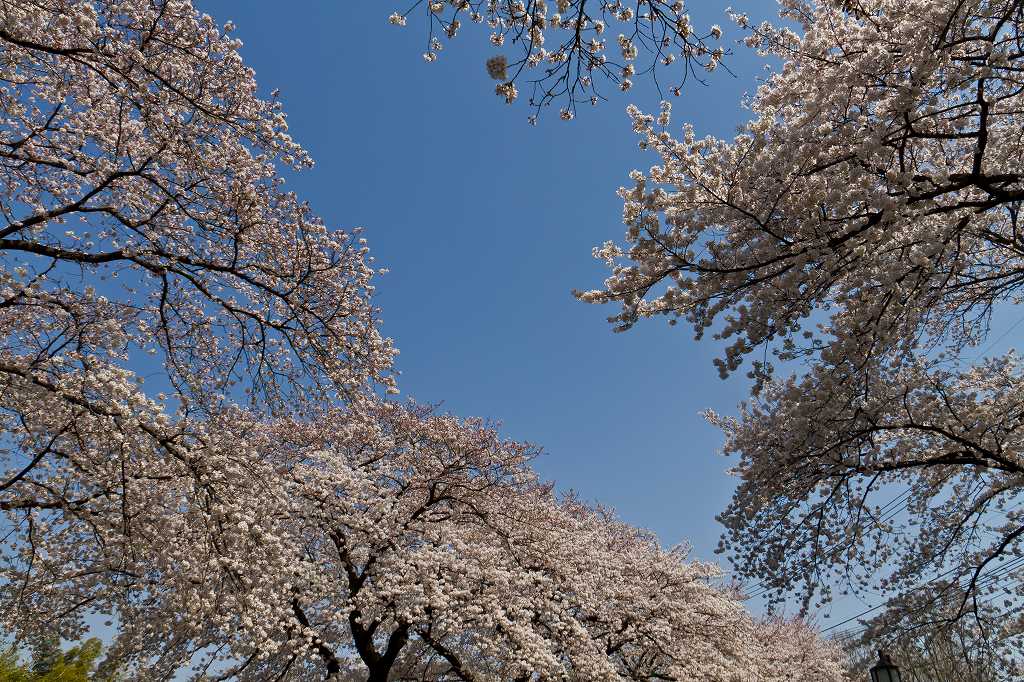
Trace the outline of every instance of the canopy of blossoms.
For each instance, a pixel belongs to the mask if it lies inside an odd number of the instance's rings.
[[[749,362],[755,397],[736,420],[709,416],[726,430],[726,452],[736,455],[740,488],[721,518],[727,528],[722,549],[731,553],[737,571],[780,599],[796,588],[808,607],[833,596],[832,589],[881,592],[873,624],[877,632],[908,631],[966,621],[979,641],[1003,650],[1012,669],[1024,615],[1022,487],[1024,471],[1020,440],[1022,371],[1016,354],[982,359],[993,310],[1021,298],[1024,104],[1024,4],[1008,0],[782,0],[783,24],[753,26],[743,14],[734,16],[749,45],[781,62],[752,99],[752,118],[734,139],[701,138],[691,126],[670,134],[667,107],[657,117],[632,110],[634,128],[659,161],[624,190],[625,243],[608,242],[594,251],[612,270],[603,288],[577,294],[587,302],[616,302],[621,308],[610,320],[624,330],[643,318],[662,316],[691,325],[698,338],[709,331],[729,345],[716,363],[724,377]],[[790,379],[776,379],[773,361],[798,370]]]
[[[96,613],[118,621],[113,653],[136,679],[168,680],[190,668],[195,679],[285,680],[342,679],[521,680],[775,680],[780,656],[814,660],[815,679],[842,680],[837,650],[798,625],[759,624],[745,612],[736,592],[720,587],[715,566],[687,560],[685,548],[663,549],[653,536],[573,498],[559,498],[529,468],[535,448],[500,438],[491,426],[385,400],[377,394],[394,389],[392,343],[377,330],[372,262],[362,237],[327,227],[285,186],[279,169],[308,167],[311,160],[289,136],[279,101],[261,99],[230,30],[181,0],[0,0],[0,508],[5,518],[0,567],[0,623],[18,638],[79,637]]]

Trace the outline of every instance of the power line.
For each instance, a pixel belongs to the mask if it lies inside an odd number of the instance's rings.
[[[984,355],[1013,331],[1022,323],[1024,323],[1024,317],[1021,317],[1010,327],[986,347],[986,348],[975,355],[973,359],[979,359]]]
[[[975,583],[975,590],[987,586],[1005,574],[1024,566],[1024,555],[1012,560],[992,571],[981,576]],[[822,633],[830,631],[847,623],[857,620],[866,615],[891,604],[892,598],[882,603],[867,609],[853,616],[821,630]],[[836,633],[835,638],[842,639],[850,638],[859,633],[863,633],[867,628],[852,628]],[[909,611],[908,615],[916,614],[932,606],[934,602],[930,602]],[[933,581],[961,569],[958,565],[931,579]],[[1001,595],[995,595],[980,603],[987,603],[997,598]],[[968,585],[958,585],[962,591],[971,583],[968,579]],[[947,593],[941,598],[948,598],[955,595]]]
[[[912,489],[908,489],[881,507],[878,511],[881,523],[887,522],[906,509]],[[756,598],[768,593],[772,589],[762,581],[750,587],[750,591],[745,593],[748,598]],[[839,543],[826,550],[826,555],[832,556],[838,550],[847,550],[855,544],[856,540],[853,540],[845,543]],[[894,508],[893,505],[898,505],[898,508]]]

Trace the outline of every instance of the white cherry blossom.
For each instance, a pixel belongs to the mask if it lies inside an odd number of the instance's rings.
[[[622,71],[627,67],[676,93],[690,77],[699,80],[697,68],[712,71],[727,53],[725,49],[708,45],[723,38],[721,27],[714,26],[701,36],[693,30],[684,2],[667,3],[662,0],[569,0],[549,3],[544,0],[439,0],[431,2],[416,2],[403,13],[392,13],[387,21],[403,26],[417,18],[429,26],[428,45],[441,36],[454,37],[463,17],[489,26],[489,43],[506,51],[487,60],[487,70],[492,78],[513,83],[527,93],[536,118],[543,107],[556,103],[561,111],[575,112],[577,104],[605,99],[605,85],[625,91],[633,85]],[[620,49],[609,51],[603,35],[610,26],[622,31],[616,42]],[[507,64],[507,69],[492,68],[498,58]],[[514,99],[503,90],[497,91],[510,104]]]
[[[994,309],[1020,301],[1023,264],[1020,213],[1024,192],[1022,8],[1020,2],[979,0],[782,0],[783,23],[754,25],[743,15],[734,16],[751,46],[781,62],[751,101],[752,118],[733,139],[702,138],[691,125],[673,135],[666,122],[632,109],[634,128],[659,161],[622,190],[627,237],[593,251],[612,268],[603,288],[578,294],[584,301],[617,303],[621,310],[610,319],[622,331],[643,318],[664,316],[729,344],[716,363],[723,377],[748,364],[755,397],[736,420],[709,416],[727,432],[726,453],[738,456],[739,490],[721,518],[726,527],[723,550],[730,552],[738,572],[781,600],[795,588],[807,609],[833,596],[833,588],[857,591],[876,605],[871,633],[882,636],[964,620],[979,640],[1013,658],[1019,650],[1024,601],[1020,507],[1024,467],[1019,440],[1021,372],[1015,355],[979,361]],[[798,372],[789,379],[775,379],[773,362]]]
[[[364,237],[327,228],[283,183],[280,167],[305,168],[312,162],[289,136],[279,101],[262,99],[230,33],[184,0],[0,0],[0,468],[0,510],[5,516],[4,552],[0,553],[0,626],[20,639],[81,636],[91,615],[104,614],[118,623],[113,653],[137,680],[171,680],[190,667],[193,679],[364,680],[654,680],[767,681],[777,679],[765,647],[777,645],[710,564],[688,560],[686,548],[663,549],[652,535],[571,497],[560,497],[529,468],[535,448],[500,438],[493,427],[379,399],[377,389],[393,389],[391,341],[380,336],[371,299],[373,268]],[[800,632],[791,644],[832,661],[830,648]],[[440,17],[455,5],[433,1],[429,12]]]

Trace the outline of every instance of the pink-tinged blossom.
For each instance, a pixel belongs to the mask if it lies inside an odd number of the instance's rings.
[[[762,682],[854,682],[847,677],[847,656],[838,643],[822,638],[818,631],[803,620],[769,617],[755,622],[754,635],[759,652],[760,677],[752,678]],[[856,675],[865,675],[865,671],[859,670]]]
[[[165,679],[189,663],[239,680],[322,679],[344,672],[382,681],[400,673],[417,679],[504,680],[556,679],[615,680],[698,679],[722,682],[776,680],[781,637],[764,637],[733,591],[714,586],[721,575],[714,565],[687,560],[687,548],[662,549],[653,535],[622,523],[611,512],[557,496],[529,468],[535,448],[503,439],[483,422],[434,415],[426,408],[367,400],[308,419],[262,420],[240,411],[162,426],[143,421],[145,434],[126,444],[122,434],[93,429],[79,468],[51,472],[48,492],[35,494],[27,542],[7,567],[6,623],[29,635],[37,625],[77,633],[85,600],[91,609],[117,614],[122,625],[112,653],[131,666],[133,679]],[[786,645],[822,658],[822,671],[835,662],[818,638],[803,634]],[[46,438],[57,427],[39,421],[33,431]],[[152,412],[140,401],[131,411],[145,421]],[[817,679],[842,682],[841,675]]]
[[[492,681],[698,679],[725,682],[765,680],[759,631],[734,592],[717,587],[718,568],[687,559],[685,548],[664,549],[647,533],[572,498],[558,498],[530,469],[533,447],[501,439],[488,425],[379,400],[374,388],[395,388],[388,370],[395,351],[376,329],[371,262],[365,238],[328,229],[298,197],[284,189],[279,164],[303,169],[312,162],[290,136],[279,102],[257,98],[253,72],[240,60],[239,42],[184,0],[41,0],[30,4],[0,0],[0,333],[0,427],[3,437],[0,507],[7,531],[0,561],[0,626],[29,641],[52,632],[78,639],[92,613],[114,616],[120,626],[111,652],[140,680],[168,680],[193,665],[193,679],[338,680],[344,675],[384,682],[397,670],[419,679]]]
[[[185,2],[121,2],[117,4],[55,1],[38,3],[4,2],[0,81],[7,89],[0,101],[0,199],[5,210],[0,239],[4,259],[0,287],[4,361],[22,375],[49,376],[88,371],[95,363],[125,360],[146,349],[156,348],[176,389],[202,403],[213,393],[245,388],[253,402],[276,405],[288,394],[359,392],[372,379],[390,385],[391,346],[378,334],[370,301],[372,270],[364,243],[350,233],[327,228],[296,195],[285,188],[276,164],[305,169],[313,163],[290,135],[279,101],[257,98],[254,76],[238,55],[239,42]],[[51,361],[56,356],[66,359],[59,369]]]
[[[210,540],[182,514],[204,504],[208,514],[259,514],[253,494],[272,499],[281,492],[260,486],[265,474],[237,431],[250,421],[291,413],[299,415],[328,399],[353,399],[377,386],[393,389],[391,341],[380,336],[371,299],[373,270],[364,239],[325,226],[296,195],[286,190],[279,167],[306,168],[313,162],[290,136],[279,101],[258,98],[253,74],[237,53],[241,43],[186,1],[0,1],[0,414],[4,442],[0,496],[11,545],[0,560],[4,625],[19,633],[52,625],[74,638],[87,609],[113,609],[129,621],[134,603],[174,589],[152,578]],[[269,528],[252,542],[275,543]],[[156,389],[145,392],[140,366]],[[163,546],[180,533],[181,544]]]
[[[510,81],[528,95],[534,118],[543,107],[556,102],[560,110],[575,111],[576,105],[602,99],[602,83],[627,91],[632,85],[622,71],[627,66],[644,75],[656,74],[659,82],[678,89],[689,78],[699,79],[699,69],[712,71],[727,53],[720,47],[710,47],[724,35],[717,25],[702,35],[694,31],[683,2],[668,3],[643,0],[632,4],[617,0],[562,0],[552,3],[541,0],[451,0],[419,3],[413,8],[428,28],[428,46],[440,36],[454,37],[464,16],[476,23],[485,23],[490,30],[488,38],[492,45],[505,48],[508,69],[497,70],[488,65],[488,75],[499,81]],[[621,31],[617,50],[607,50],[603,34],[610,30]],[[402,15],[392,14],[388,21],[405,26],[406,19],[415,20],[413,10]],[[496,93],[510,101],[505,90]],[[432,46],[428,54],[439,52]]]
[[[807,608],[831,598],[833,588],[862,592],[875,609],[872,634],[931,627],[963,619],[983,641],[1012,653],[1020,640],[1024,598],[1020,571],[998,568],[1024,554],[1024,521],[1019,510],[1024,472],[1020,438],[1022,371],[1014,355],[977,362],[994,308],[1019,301],[1023,269],[1020,212],[1024,189],[1022,16],[1020,2],[907,0],[782,0],[783,23],[754,25],[743,15],[734,16],[749,45],[781,62],[750,103],[753,117],[732,140],[701,137],[691,125],[672,135],[655,124],[655,117],[630,110],[641,144],[658,155],[657,163],[621,190],[627,231],[623,245],[607,244],[594,252],[612,268],[603,288],[578,294],[582,300],[621,306],[611,320],[622,331],[644,318],[662,316],[690,324],[699,339],[708,331],[728,345],[716,363],[723,378],[749,364],[755,397],[737,419],[710,418],[726,430],[726,453],[736,455],[740,487],[724,515],[724,544],[741,576],[761,582],[778,599],[797,589]],[[800,375],[784,381],[774,377],[772,360],[803,365]]]

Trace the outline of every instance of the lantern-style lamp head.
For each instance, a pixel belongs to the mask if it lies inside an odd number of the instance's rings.
[[[902,678],[899,668],[894,664],[889,656],[882,650],[878,651],[879,660],[870,670],[871,682],[901,682]]]

